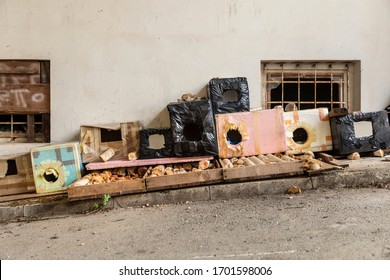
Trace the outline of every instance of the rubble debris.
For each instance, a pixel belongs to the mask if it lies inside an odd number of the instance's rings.
[[[383,150],[382,149],[378,149],[380,150],[374,151],[373,155],[377,157],[384,157],[384,153],[385,154]]]
[[[190,163],[174,164],[173,166],[170,164],[163,165],[163,164],[152,166],[129,167],[127,168],[123,167],[92,172],[84,176],[80,179],[74,182],[71,186],[76,187],[89,185],[100,184],[122,181],[127,181],[135,179],[142,179],[150,177],[157,177],[177,174],[181,174],[206,170],[218,168],[218,166],[212,162],[205,160],[194,163],[195,167]]]
[[[346,157],[350,160],[355,160],[360,159],[360,154],[357,152],[355,152],[351,154]]]
[[[204,97],[200,97],[195,95],[191,93],[186,93],[181,96],[181,99],[176,100],[179,102],[187,102],[203,100],[205,99]]]
[[[100,159],[105,162],[112,158],[115,154],[115,150],[111,148],[109,148],[99,156]]]
[[[297,194],[302,192],[302,190],[297,186],[291,186],[287,191],[288,194]]]
[[[129,161],[133,161],[137,160],[137,156],[135,152],[132,152],[128,153],[128,159]]]

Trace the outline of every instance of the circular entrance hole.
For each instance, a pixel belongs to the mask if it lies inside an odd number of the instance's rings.
[[[307,141],[308,137],[308,135],[305,129],[301,128],[297,128],[293,133],[293,139],[295,143],[299,144],[303,144]]]
[[[227,133],[227,140],[231,145],[235,145],[239,144],[242,140],[242,136],[240,132],[236,129],[230,129]]]
[[[194,123],[190,123],[192,124],[187,124],[184,126],[183,133],[184,137],[189,141],[198,141],[202,140],[202,135],[203,129],[201,125],[198,125]]]
[[[47,168],[44,173],[43,176],[46,181],[52,183],[56,182],[58,179],[59,175],[58,171],[52,168]]]

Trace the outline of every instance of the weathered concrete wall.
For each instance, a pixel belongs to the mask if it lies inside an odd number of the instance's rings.
[[[80,125],[140,120],[148,127],[165,127],[170,124],[165,106],[187,92],[206,94],[205,86],[212,77],[225,77],[244,76],[248,78],[251,95],[251,107],[261,107],[260,60],[361,60],[362,74],[361,78],[362,110],[367,111],[383,109],[390,101],[390,84],[388,79],[390,72],[390,0],[297,0],[293,1],[269,0],[118,0],[114,1],[94,0],[79,1],[75,0],[0,0],[0,59],[49,59],[51,63],[51,86],[52,138],[54,142],[71,140],[77,137]]]

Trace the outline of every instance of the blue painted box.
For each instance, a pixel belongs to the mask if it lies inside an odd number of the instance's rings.
[[[31,155],[33,171],[34,181],[37,193],[44,193],[62,191],[66,189],[71,184],[82,177],[84,171],[84,167],[82,163],[79,143],[69,143],[40,147],[31,149]]]

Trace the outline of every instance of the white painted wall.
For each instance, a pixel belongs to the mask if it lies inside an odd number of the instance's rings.
[[[57,142],[77,139],[80,125],[141,120],[146,127],[169,127],[169,118],[165,106],[187,92],[206,95],[206,85],[212,77],[247,77],[251,94],[251,107],[261,107],[260,60],[361,60],[362,70],[361,83],[362,111],[382,110],[390,101],[390,0],[201,0],[35,0],[0,0],[0,59],[49,59],[51,63],[51,85],[52,141]]]

